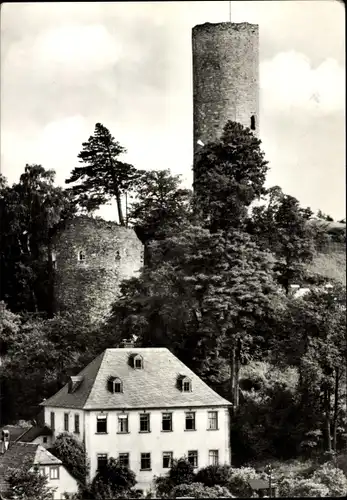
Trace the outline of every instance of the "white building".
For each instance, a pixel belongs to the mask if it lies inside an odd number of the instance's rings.
[[[63,432],[70,432],[85,443],[92,479],[101,465],[110,457],[119,459],[136,473],[137,489],[146,490],[150,488],[154,476],[163,475],[168,471],[172,458],[188,457],[196,468],[218,463],[230,465],[231,457],[229,430],[229,409],[231,404],[216,393],[166,348],[119,348],[105,350],[57,393],[43,403],[46,425],[50,426],[55,437]]]
[[[31,470],[37,469],[40,474],[47,476],[47,485],[53,493],[52,500],[59,500],[65,498],[65,492],[71,495],[78,492],[78,484],[76,480],[66,469],[63,465],[61,460],[56,457],[38,443],[15,442],[9,444],[8,448],[6,448],[0,456],[0,493],[4,499],[8,498],[9,486],[6,480],[6,476],[10,469],[18,469],[27,463],[32,464]]]

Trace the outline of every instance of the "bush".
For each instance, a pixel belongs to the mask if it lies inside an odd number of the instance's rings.
[[[233,498],[230,492],[227,488],[219,486],[209,487],[204,486],[204,484],[196,482],[191,484],[182,484],[174,487],[172,491],[170,496],[174,498],[181,497],[207,498],[220,498],[222,497]]]
[[[251,497],[253,492],[249,484],[249,480],[254,479],[260,479],[260,475],[253,468],[249,467],[242,467],[238,469],[230,469],[228,482],[227,485],[228,489],[234,496],[239,497]]]
[[[292,497],[296,498],[307,497],[325,497],[329,496],[329,491],[327,487],[323,484],[314,482],[312,479],[304,479],[286,478],[278,483],[278,493],[280,497]]]
[[[115,458],[110,458],[105,466],[97,474],[92,483],[91,490],[92,494],[97,498],[103,499],[110,498],[117,498],[117,496],[123,497],[129,493],[136,484],[136,478],[135,473],[125,466],[122,466]]]
[[[230,466],[226,465],[212,465],[203,468],[198,471],[195,478],[195,482],[203,483],[204,485],[209,487],[218,485],[221,486],[227,486],[229,479],[231,470],[232,470]]]
[[[315,471],[312,477],[313,481],[324,485],[328,488],[330,496],[335,497],[347,496],[347,478],[342,470],[333,466],[328,464],[324,464]]]
[[[21,468],[11,469],[7,471],[5,478],[6,481],[10,490],[6,498],[26,500],[51,500],[55,488],[48,487],[48,478],[39,474],[38,467],[31,471],[31,464],[29,462],[25,462]]]
[[[178,459],[174,459],[171,467],[166,476],[160,476],[155,478],[154,481],[157,496],[158,495],[164,498],[169,496],[174,487],[179,485],[186,484],[190,484],[194,482],[195,478],[194,468],[190,462],[185,458]]]
[[[58,435],[53,446],[50,450],[52,454],[53,454],[63,462],[63,464],[70,473],[80,484],[84,485],[86,480],[89,469],[84,445],[72,435],[68,433],[63,433]]]

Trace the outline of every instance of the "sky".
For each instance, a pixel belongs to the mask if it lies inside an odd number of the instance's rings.
[[[197,23],[229,21],[229,1],[183,1],[177,2],[3,3],[1,9],[1,173],[6,176],[10,184],[17,182],[26,165],[35,163],[56,171],[56,184],[63,186],[72,169],[79,165],[77,157],[82,145],[94,131],[95,124],[100,121],[127,150],[124,160],[140,169],[170,169],[173,174],[181,174],[184,186],[192,187],[193,125],[191,30]],[[344,4],[336,0],[234,1],[230,5],[232,22],[247,22],[259,24],[260,36],[260,138],[270,169],[267,179],[267,186],[280,185],[285,193],[297,197],[302,206],[323,211],[338,220],[345,217],[345,21]],[[107,219],[116,219],[113,206],[103,208],[100,214]]]

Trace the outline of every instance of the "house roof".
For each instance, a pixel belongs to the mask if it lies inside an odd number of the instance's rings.
[[[27,430],[31,428],[29,427],[24,427],[20,425],[6,425],[0,428],[0,433],[4,430],[8,430],[9,432],[10,442],[13,442],[19,439],[23,434],[27,432]]]
[[[220,406],[231,405],[231,403],[217,394],[166,348],[115,348],[107,349],[97,357],[78,374],[84,377],[81,384],[75,392],[68,393],[68,383],[52,397],[40,404],[44,406],[86,409],[114,409],[188,407],[201,406]],[[123,393],[110,393],[107,388],[107,381],[110,376],[118,377],[123,382]],[[180,375],[188,376],[192,381],[192,392],[181,392],[177,386],[177,380]],[[140,354],[143,358],[144,368],[139,370],[132,368],[128,362],[130,354]]]
[[[36,425],[38,426],[33,426],[24,431],[16,441],[26,442],[30,443],[31,442],[35,439],[40,436],[50,436],[52,435],[52,431],[49,427],[45,426],[40,426]]]
[[[61,460],[57,458],[40,445],[39,444],[20,442],[13,442],[9,447],[7,451],[2,455],[0,455],[0,491],[4,492],[9,488],[5,478],[10,468],[19,468],[26,462],[30,463],[33,465],[60,465],[62,464]]]

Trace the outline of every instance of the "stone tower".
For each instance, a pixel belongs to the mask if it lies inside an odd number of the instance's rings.
[[[52,244],[52,262],[54,277],[54,289],[55,309],[61,311],[79,312],[93,321],[98,322],[103,320],[110,312],[110,307],[118,295],[120,282],[124,279],[135,276],[143,264],[143,246],[132,229],[122,227],[113,222],[108,222],[101,219],[95,219],[85,216],[80,216],[67,221],[54,237]]]
[[[198,150],[200,141],[204,144],[219,137],[227,121],[234,121],[252,129],[256,135],[259,129],[259,30],[258,25],[246,23],[236,23],[224,22],[215,24],[207,23],[195,26],[192,31],[193,65],[193,103],[194,125],[194,153]]]

